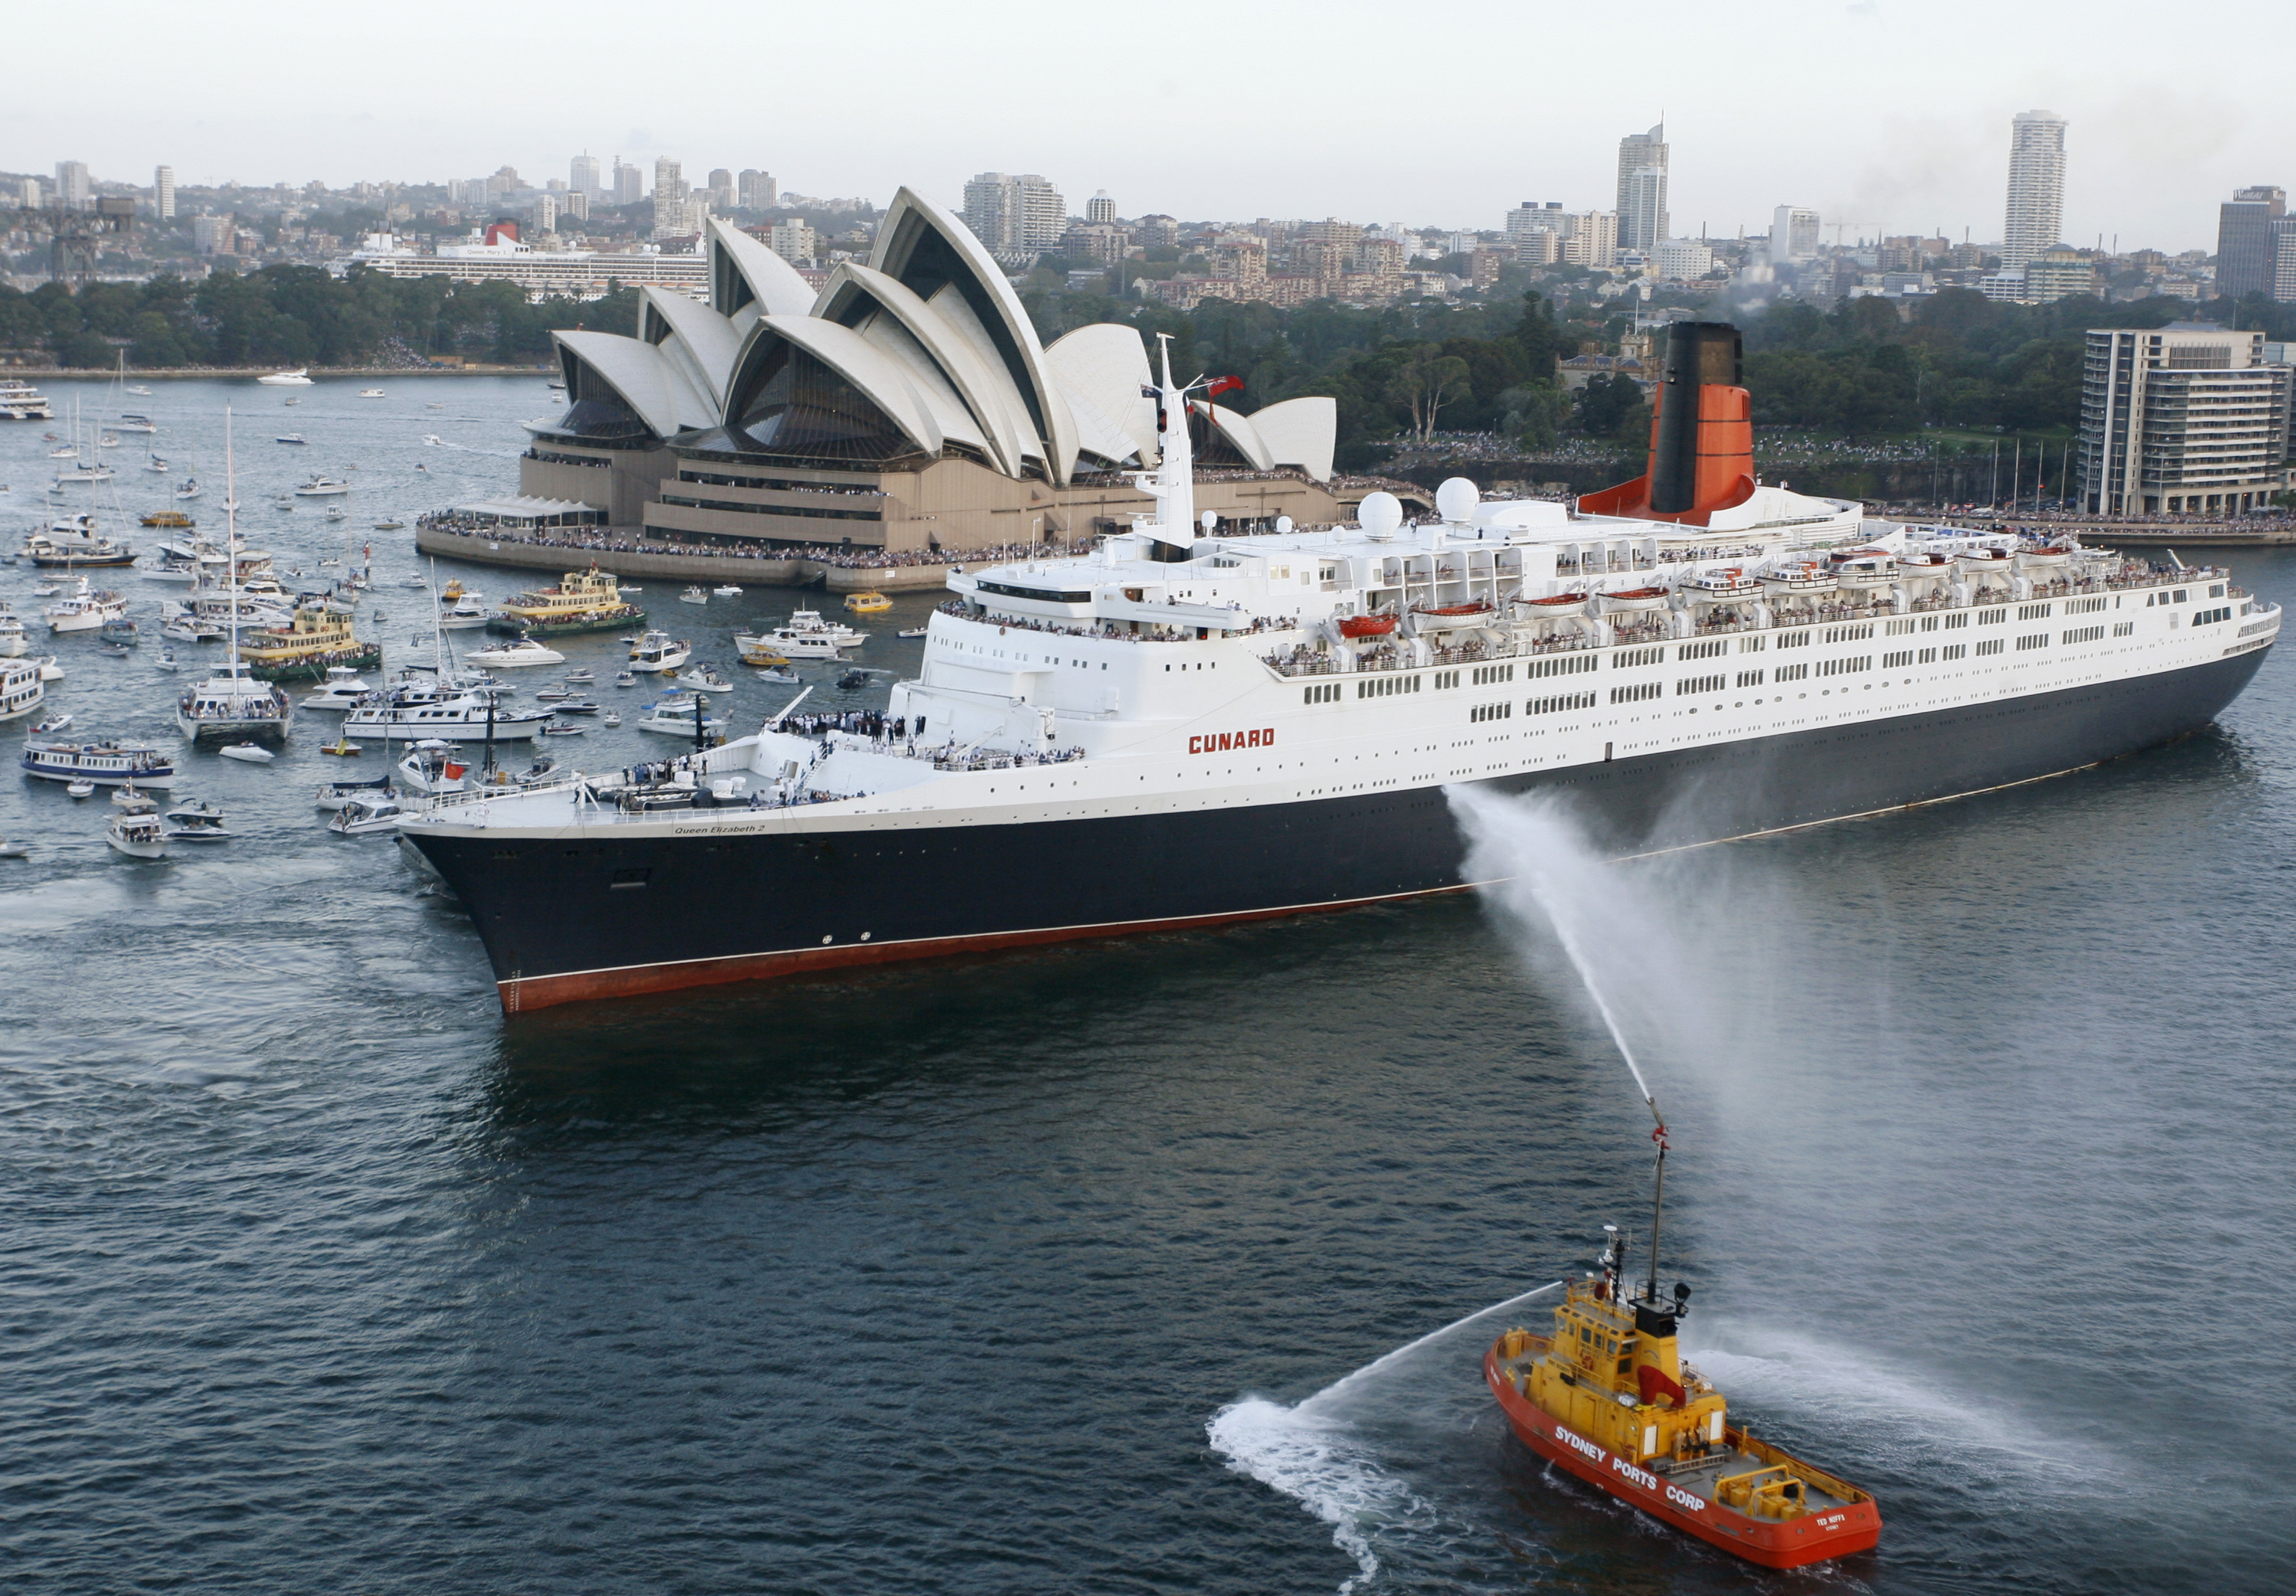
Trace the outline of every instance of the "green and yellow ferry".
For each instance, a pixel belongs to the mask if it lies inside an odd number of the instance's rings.
[[[493,633],[544,636],[627,629],[644,623],[645,611],[622,600],[615,575],[601,572],[594,563],[587,570],[566,572],[559,586],[513,594],[488,620],[488,629]]]
[[[242,637],[239,654],[256,679],[266,681],[324,681],[330,668],[340,666],[359,670],[380,667],[382,653],[381,643],[358,640],[352,617],[318,600],[298,606],[288,627],[257,630]]]

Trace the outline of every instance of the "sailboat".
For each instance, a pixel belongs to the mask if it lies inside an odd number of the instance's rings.
[[[239,638],[242,618],[239,593],[240,543],[235,528],[236,500],[231,411],[226,407],[226,550],[229,554],[229,626],[226,660],[220,672],[180,696],[176,717],[180,730],[195,742],[212,740],[244,743],[250,737],[285,738],[290,729],[293,708],[284,691],[275,683],[257,681],[240,658]]]

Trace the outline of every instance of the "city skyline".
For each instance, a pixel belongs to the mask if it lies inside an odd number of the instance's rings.
[[[1540,133],[1523,131],[1521,60],[1600,60],[1610,49],[1596,19],[1525,20],[1498,8],[1461,7],[1429,32],[1431,57],[1452,34],[1475,45],[1393,102],[1434,94],[1441,116],[1363,114],[1364,42],[1393,30],[1391,14],[1341,3],[1305,29],[1283,14],[1234,14],[1182,0],[1170,13],[1218,19],[1223,51],[1162,63],[1139,52],[1111,63],[1021,21],[1043,7],[989,6],[1008,26],[956,28],[942,12],[894,5],[905,48],[873,61],[869,108],[799,94],[760,126],[746,51],[702,57],[672,94],[652,95],[615,53],[566,42],[609,36],[614,8],[572,4],[544,45],[507,14],[458,17],[455,52],[520,59],[551,94],[469,95],[467,75],[440,70],[422,29],[374,39],[348,18],[298,13],[295,61],[352,59],[396,86],[383,100],[343,95],[329,76],[266,61],[254,29],[185,37],[155,8],[128,0],[112,47],[116,112],[93,125],[67,102],[64,84],[30,80],[8,110],[10,165],[41,173],[69,155],[103,178],[146,182],[155,164],[172,165],[178,184],[430,180],[502,164],[555,175],[579,151],[642,165],[666,155],[694,171],[762,161],[800,192],[887,197],[903,181],[954,200],[980,169],[1039,171],[1072,197],[1105,186],[1126,209],[1205,217],[1339,215],[1488,229],[1523,192],[1560,195],[1573,210],[1609,205],[1620,138],[1667,119],[1674,233],[1763,232],[1778,203],[1807,205],[1857,231],[1997,236],[2007,165],[2003,128],[2018,110],[2047,104],[2075,127],[2064,201],[2065,242],[2119,235],[2164,249],[2212,248],[2219,195],[2276,177],[2279,151],[2296,142],[2296,110],[2267,96],[2201,95],[2169,85],[2214,80],[2214,50],[2187,43],[2222,6],[2202,3],[2177,38],[2149,42],[2142,70],[2112,38],[2114,19],[2141,20],[2135,5],[2104,6],[2079,39],[2066,40],[2041,21],[1952,2],[1915,12],[1879,3],[1789,5],[1759,39],[1696,7],[1660,4],[1651,19],[1679,37],[1622,95],[1614,75],[1562,73],[1539,79]],[[698,4],[697,29],[771,39],[780,55],[849,50],[829,20],[781,16],[761,31],[751,11]],[[1087,76],[1118,65],[1142,117],[1086,118]],[[168,87],[211,65],[226,79],[259,71],[262,95],[186,102]],[[967,95],[957,86],[1004,73],[1069,86],[1036,96]],[[68,47],[68,23],[36,14],[20,25],[28,59]],[[1212,119],[1222,135],[1200,140],[1143,130]],[[1983,50],[1944,45],[1963,21]]]

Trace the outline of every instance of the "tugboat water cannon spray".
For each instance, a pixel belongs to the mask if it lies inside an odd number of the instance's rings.
[[[1725,1396],[1679,1355],[1678,1333],[1692,1292],[1680,1281],[1665,1299],[1659,1293],[1659,1256],[1669,1132],[1638,1068],[1622,1045],[1620,1050],[1653,1116],[1656,1149],[1650,1261],[1641,1293],[1628,1297],[1627,1237],[1608,1224],[1599,1273],[1570,1285],[1547,1336],[1518,1326],[1505,1332],[1485,1355],[1485,1379],[1517,1437],[1542,1458],[1668,1524],[1764,1567],[1785,1569],[1872,1549],[1877,1544],[1882,1519],[1872,1494],[1729,1424]]]

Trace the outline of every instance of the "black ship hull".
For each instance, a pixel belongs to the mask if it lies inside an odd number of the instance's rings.
[[[1294,802],[1029,823],[801,834],[541,839],[478,833],[407,834],[473,914],[508,1011],[840,966],[1275,917],[1462,888],[1465,846],[1439,786]],[[2243,689],[2268,651],[2259,650],[2198,667],[2006,700],[1496,778],[1480,784],[1505,793],[1551,792],[1572,806],[1603,847],[1619,854],[1712,841],[1962,796],[2086,766],[2158,746],[2203,726]]]

